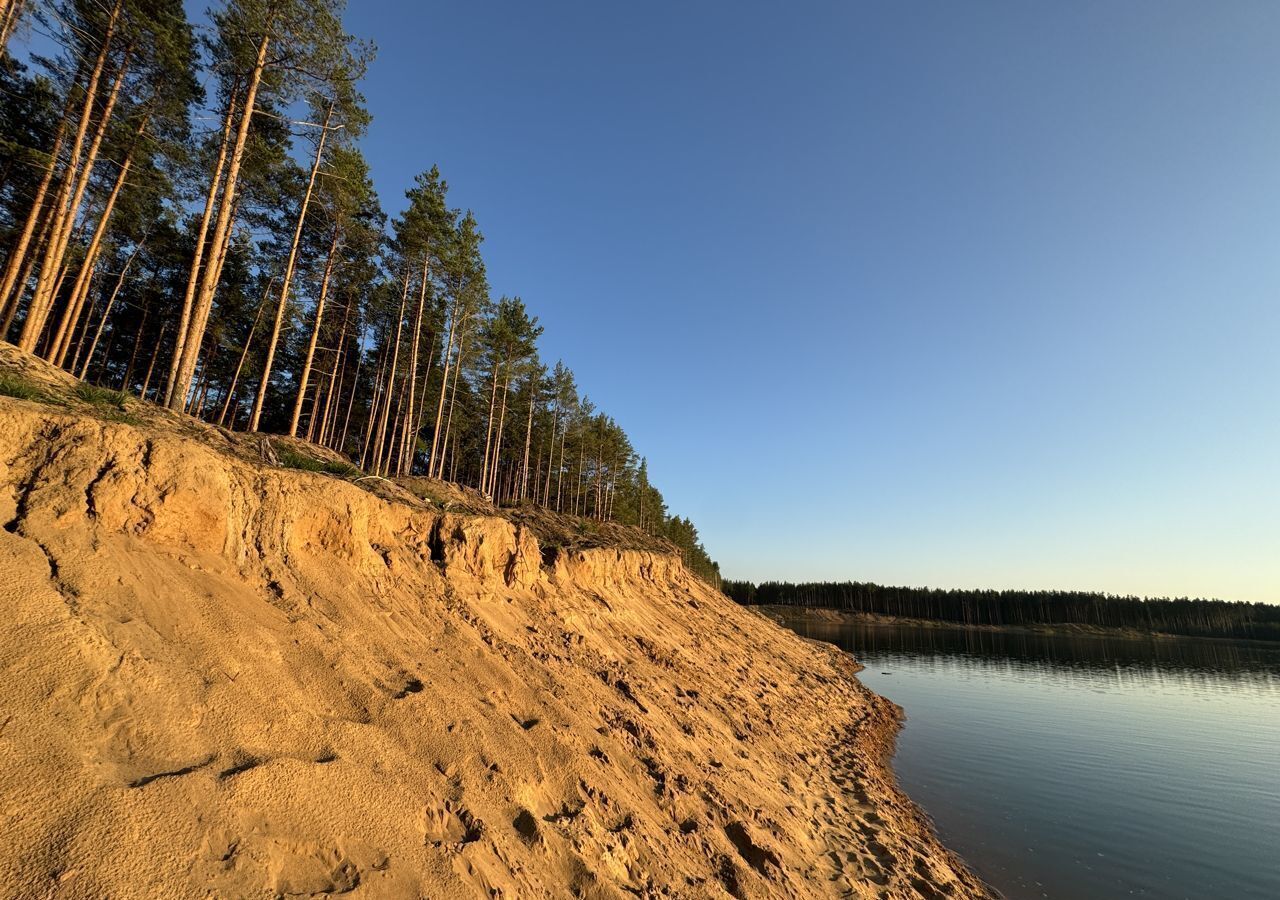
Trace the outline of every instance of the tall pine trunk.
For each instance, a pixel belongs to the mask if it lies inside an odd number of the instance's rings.
[[[567,419],[561,431],[560,452],[560,462],[557,468],[556,483],[556,506],[557,512],[562,511],[562,488],[565,453],[565,445],[567,437],[568,425]]]
[[[83,365],[78,374],[79,378],[84,379],[102,332],[121,291],[129,270],[137,256],[142,249],[143,243],[139,242],[132,254],[128,258],[119,275],[115,286],[104,310],[93,338],[85,355]]]
[[[21,287],[25,280],[19,281],[19,274],[25,267],[29,272],[35,253],[44,239],[39,240],[29,259],[28,252],[38,224],[44,222],[42,233],[48,229],[48,219],[42,216],[45,206],[45,199],[58,165],[58,160],[66,134],[66,118],[65,113],[59,122],[50,154],[48,165],[34,195],[31,208],[8,259],[3,277],[0,281],[0,307],[4,312],[5,325],[0,339],[6,334],[22,295]]]
[[[389,342],[384,334],[382,347],[379,351],[376,372],[372,385],[372,390],[365,428],[365,433],[360,456],[360,465],[361,469],[367,469],[377,419],[381,409],[382,393],[385,369],[389,356]]]
[[[69,205],[66,209],[56,208],[51,242],[46,247],[27,320],[24,324],[24,334],[30,327],[32,345],[29,349],[34,350],[60,292],[68,270],[67,254],[84,197],[90,182],[100,149],[128,70],[130,48],[118,71],[83,164],[77,173]]]
[[[509,365],[504,383],[501,408],[495,440],[494,457],[490,477],[490,493],[497,497],[497,478],[500,466],[500,456],[505,425],[505,420],[511,375]]]
[[[444,435],[444,440],[447,447],[451,429],[454,409],[456,405],[457,397],[458,382],[461,372],[465,346],[465,335],[460,335],[457,357],[455,363],[452,389],[450,395]],[[456,439],[452,449],[454,472],[456,477],[457,457],[457,447]],[[441,478],[443,474],[443,462],[441,462]]]
[[[224,247],[229,241],[235,195],[259,88],[263,78],[270,41],[271,22],[268,21],[259,45],[254,67],[251,73],[222,192],[222,197],[211,243],[214,248]],[[185,407],[187,394],[203,338],[212,301],[221,273],[221,259],[215,259],[211,265],[206,265],[192,309],[186,334],[179,337],[182,350],[180,364],[167,401],[170,408],[180,411]]]
[[[281,291],[265,358],[263,372],[251,415],[248,431],[254,432],[258,430],[283,321],[286,311],[299,249],[307,215],[321,161],[334,107],[331,103],[321,130],[305,193],[301,205],[283,278]],[[334,243],[325,275],[325,290],[331,270],[333,252],[336,248],[337,232],[335,228]],[[296,433],[296,422],[290,430],[291,437]],[[295,407],[295,413],[300,411],[300,402]],[[323,311],[323,296],[322,292],[320,310]]]
[[[139,398],[145,400],[152,378],[157,360],[170,324],[167,320],[162,326],[152,353],[144,379],[139,392]]]
[[[128,392],[133,375],[150,311],[150,304],[149,300],[144,304],[140,323],[135,336],[134,346],[121,383],[121,391]]]
[[[342,384],[345,377],[345,343],[351,306],[349,301],[345,306],[339,337],[335,347],[332,367],[328,375],[328,385],[323,408],[318,410],[313,403],[311,426],[315,425],[318,413],[320,424],[319,432],[315,432],[314,427],[309,427],[309,439],[321,445],[325,445],[325,441],[332,429],[333,417],[335,408],[335,393],[339,403]]]
[[[343,452],[342,448],[346,446],[346,442],[349,431],[350,422],[359,383],[359,374],[363,359],[364,351],[364,334],[361,328],[361,341],[357,349],[356,365],[352,378],[352,386],[344,416],[343,426],[337,442],[334,446],[339,452]]]
[[[420,292],[415,317],[407,382],[408,390],[408,401],[403,420],[400,455],[396,468],[398,474],[407,474],[412,466],[413,447],[416,443],[416,420],[417,378],[420,352],[421,330],[428,288],[430,255],[424,259],[421,277]]]
[[[45,301],[60,264],[58,250],[64,230],[69,234],[70,226],[64,226],[68,213],[66,209],[74,196],[84,143],[91,122],[99,84],[106,65],[122,6],[121,0],[116,0],[104,31],[101,48],[95,62],[86,90],[80,117],[62,182],[49,214],[51,223],[48,240],[44,252],[35,294],[19,337],[18,346],[29,352],[33,351],[41,333],[47,312]],[[117,96],[124,72],[123,67],[114,88]],[[73,219],[76,206],[72,204],[70,214]]]
[[[318,339],[323,322],[323,318],[331,277],[339,243],[340,229],[335,225],[327,258],[315,311],[313,325],[302,370],[300,374],[297,395],[293,409],[288,434],[292,437],[296,436],[304,400],[309,381]]]
[[[262,314],[267,304],[267,300],[275,279],[270,279],[259,303],[249,332],[247,336],[227,391],[225,399],[217,420],[217,425],[221,427],[227,427],[226,422],[231,403],[251,347],[253,338]]]
[[[446,394],[449,382],[451,360],[453,356],[453,343],[461,301],[455,292],[449,316],[449,326],[448,335],[444,350],[444,369],[439,400],[434,425],[432,443],[428,461],[428,475],[438,477],[443,470],[443,462],[441,461],[437,470],[437,448],[443,454],[444,448],[439,446],[441,435],[440,425],[444,414]]]
[[[478,487],[481,492],[485,493],[487,488],[491,449],[499,374],[499,362],[495,359],[491,372],[492,390],[487,419],[487,429],[480,481]]]
[[[523,501],[526,497],[529,479],[529,461],[532,438],[532,430],[534,414],[534,409],[536,405],[536,373],[531,373],[529,379],[530,387],[529,410],[526,428],[526,438],[521,469],[521,475],[519,493],[519,499]]]
[[[48,359],[56,365],[63,366],[71,341],[71,335],[83,309],[83,303],[87,293],[87,283],[97,259],[118,198],[127,180],[132,164],[134,148],[131,148],[121,167],[85,253],[85,257],[70,296],[69,302],[53,338]],[[145,128],[145,120],[137,132],[139,138]]]
[[[552,471],[555,455],[555,445],[559,422],[561,404],[557,396],[552,419],[552,426],[549,437],[549,448],[547,456],[547,467],[545,483],[542,493],[542,505],[549,507],[550,503],[550,490]]]
[[[178,327],[174,352],[170,364],[169,378],[164,401],[169,406],[178,381],[184,353],[186,335],[189,329],[196,294],[202,269],[209,229],[213,215],[230,147],[238,90],[234,86],[229,96],[220,141],[219,149],[201,217],[193,250],[193,259],[189,271]]]
[[[188,350],[191,354],[190,372],[188,374],[188,390],[199,356],[203,349],[206,329],[211,306],[197,307],[192,317],[191,328],[198,328],[200,337],[196,345],[188,345]],[[229,251],[229,246],[235,232],[229,228],[225,233],[220,244],[211,248],[210,265],[220,270]],[[189,398],[185,396],[181,403],[174,402],[179,410],[187,410],[195,398],[193,393]],[[232,204],[231,221],[235,222],[241,198],[237,197]]]
[[[384,397],[384,403],[377,428],[375,450],[371,463],[373,469],[376,474],[383,474],[381,463],[389,426],[391,407],[397,371],[404,316],[410,282],[409,273],[405,272],[404,287],[397,314],[396,325]]]

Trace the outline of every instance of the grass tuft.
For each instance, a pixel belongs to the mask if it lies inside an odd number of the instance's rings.
[[[19,376],[9,373],[0,373],[0,395],[31,401],[49,403],[56,400],[44,390],[35,384]]]
[[[121,412],[125,411],[128,397],[123,392],[100,387],[82,381],[74,390],[75,396],[82,400],[95,406],[114,409]]]
[[[142,420],[129,412],[128,405],[129,395],[123,392],[100,387],[86,382],[81,382],[74,390],[74,396],[94,407],[97,415],[106,420],[136,426],[142,424]]]
[[[276,448],[276,454],[282,466],[299,470],[329,474],[347,478],[358,476],[362,474],[360,469],[346,462],[316,459],[285,448]]]

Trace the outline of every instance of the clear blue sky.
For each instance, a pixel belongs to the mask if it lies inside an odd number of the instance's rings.
[[[1280,3],[1269,2],[678,2],[358,2],[348,12],[348,26],[380,47],[365,90],[375,120],[365,145],[384,203],[394,211],[414,173],[439,162],[457,203],[478,214],[494,293],[520,294],[545,323],[544,356],[566,360],[594,400],[629,431],[675,511],[692,517],[727,576],[967,586],[1071,588],[1280,601]]]

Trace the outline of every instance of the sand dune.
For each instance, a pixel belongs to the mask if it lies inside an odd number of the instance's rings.
[[[338,478],[265,466],[180,424],[106,422],[78,410],[0,397],[0,605],[0,630],[0,896],[16,898],[393,897],[981,897],[989,893],[933,839],[925,821],[892,784],[885,763],[898,711],[859,685],[851,658],[794,636],[705,586],[669,555],[636,549],[541,547],[527,526],[377,495]]]

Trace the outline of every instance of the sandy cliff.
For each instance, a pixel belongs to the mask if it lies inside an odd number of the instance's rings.
[[[860,686],[849,657],[792,635],[703,585],[670,556],[644,550],[542,548],[529,530],[504,518],[463,515],[380,496],[342,479],[258,464],[176,425],[104,421],[80,410],[0,397],[0,852],[0,897],[307,897],[348,892],[357,897],[975,897],[987,893],[931,836],[924,820],[894,787],[883,760],[896,726],[896,709]]]

